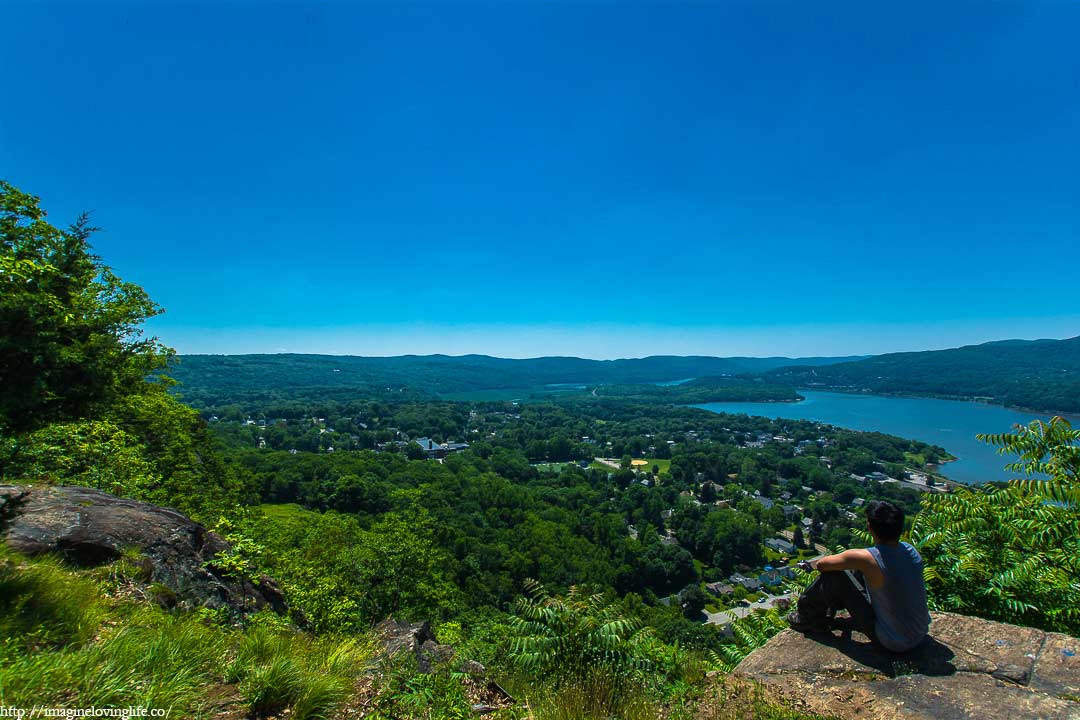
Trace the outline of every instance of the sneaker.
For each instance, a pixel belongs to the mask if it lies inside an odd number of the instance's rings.
[[[785,618],[786,621],[793,630],[804,633],[828,633],[830,629],[827,620],[806,621],[801,618],[797,610],[792,610]]]

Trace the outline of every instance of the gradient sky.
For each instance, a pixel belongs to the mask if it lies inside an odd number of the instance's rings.
[[[85,208],[104,229],[94,247],[122,277],[142,284],[167,311],[149,327],[181,352],[486,353],[516,357],[550,354],[609,357],[661,354],[765,355],[848,354],[943,347],[1008,337],[1064,337],[1080,334],[1080,51],[1080,2],[739,2],[646,4],[623,2],[358,3],[24,4],[0,0],[2,93],[0,112],[0,176],[41,197],[52,221],[63,225]]]

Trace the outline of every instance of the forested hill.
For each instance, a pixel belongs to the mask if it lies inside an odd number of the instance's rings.
[[[444,355],[380,357],[279,354],[271,355],[184,355],[169,373],[182,384],[180,389],[185,399],[197,405],[241,400],[256,392],[263,394],[284,390],[366,390],[375,394],[390,390],[428,397],[473,391],[506,388],[538,388],[553,384],[631,384],[660,382],[699,377],[763,372],[789,365],[811,367],[852,360],[856,357],[767,358],[682,356],[655,356],[638,359],[594,360],[571,357],[547,357],[528,359],[506,359],[482,355],[448,356]]]
[[[775,369],[764,373],[767,379],[808,387],[889,394],[912,394],[959,398],[985,398],[995,403],[1050,412],[1080,412],[1080,337],[1061,340],[1008,340],[937,351],[894,353],[822,367],[808,365]]]

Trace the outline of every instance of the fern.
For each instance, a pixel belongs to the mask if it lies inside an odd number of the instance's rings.
[[[517,600],[511,622],[510,658],[528,672],[548,677],[557,683],[569,679],[580,680],[597,667],[628,675],[641,674],[654,669],[655,661],[662,655],[662,645],[648,627],[644,627],[634,618],[623,616],[619,608],[601,594],[591,593],[578,586],[571,587],[566,597],[549,595],[541,584],[529,580],[526,584],[526,595]]]
[[[767,610],[755,610],[752,614],[734,620],[731,626],[733,641],[722,645],[718,651],[709,651],[709,660],[715,668],[725,673],[730,672],[753,651],[767,643],[769,639],[787,627],[787,623],[781,619],[776,608]]]
[[[960,489],[948,495],[928,495],[912,526],[911,539],[925,558],[925,577],[932,607],[1075,634],[1080,631],[1080,509],[1080,431],[1073,429],[1067,420],[1056,417],[1047,422],[1035,421],[1010,433],[977,436],[1004,454],[1012,453],[1020,458],[1006,467],[1027,476],[1002,485]]]

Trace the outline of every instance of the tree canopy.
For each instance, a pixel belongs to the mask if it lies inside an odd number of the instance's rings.
[[[31,430],[57,420],[82,420],[99,413],[122,397],[140,388],[148,372],[163,365],[170,352],[154,338],[145,336],[140,327],[143,321],[162,311],[140,286],[121,280],[90,251],[88,239],[96,230],[84,213],[68,229],[59,229],[48,222],[37,197],[24,193],[5,181],[0,181],[0,382],[5,390],[0,396],[0,428],[14,433]]]

